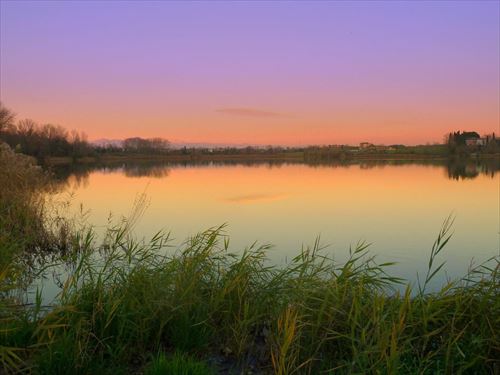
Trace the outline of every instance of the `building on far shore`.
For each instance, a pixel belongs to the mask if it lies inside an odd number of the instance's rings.
[[[471,138],[467,138],[465,141],[466,146],[485,146],[488,142],[487,138],[478,138],[475,137]]]
[[[359,144],[359,148],[361,149],[365,149],[370,148],[375,146],[371,143],[367,142],[362,142]]]

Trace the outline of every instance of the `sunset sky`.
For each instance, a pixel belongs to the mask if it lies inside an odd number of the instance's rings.
[[[174,141],[298,145],[370,142],[387,144],[398,143],[414,144],[441,141],[445,133],[454,130],[475,130],[481,133],[499,132],[500,118],[500,1],[386,2],[141,2],[137,1],[31,2],[0,1],[0,8],[0,100],[22,118],[31,118],[43,123],[53,123],[83,131],[92,139],[161,136]]]

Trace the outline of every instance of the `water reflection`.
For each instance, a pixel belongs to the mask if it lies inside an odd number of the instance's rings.
[[[179,162],[157,161],[135,161],[104,163],[66,165],[53,167],[52,171],[56,183],[60,184],[61,189],[69,188],[74,189],[87,186],[89,174],[96,171],[103,173],[123,173],[126,177],[137,178],[145,177],[150,178],[167,178],[173,168],[217,167],[230,166],[245,166],[249,167],[260,166],[265,166],[271,169],[289,165],[306,165],[312,168],[342,168],[357,166],[361,169],[383,168],[387,166],[406,166],[413,165],[434,167],[443,169],[444,175],[453,180],[472,179],[484,175],[493,178],[500,169],[500,161],[497,157],[489,159],[461,159],[439,160],[366,160],[304,163],[302,162],[277,160],[273,161],[190,161]]]
[[[477,177],[482,174],[489,176],[493,178],[495,174],[499,171],[500,167],[500,158],[491,158],[493,159],[475,160],[469,160],[458,159],[447,162],[447,176],[451,179],[459,180],[460,179],[472,179]]]
[[[109,226],[110,218],[129,217],[134,200],[142,192],[146,192],[150,204],[132,232],[140,239],[153,237],[159,230],[172,232],[173,245],[178,245],[190,236],[208,228],[227,223],[227,234],[231,240],[231,250],[237,252],[255,242],[276,245],[267,253],[271,263],[280,264],[297,255],[297,250],[314,242],[318,235],[337,261],[345,260],[350,246],[362,240],[372,243],[371,250],[381,262],[397,262],[392,274],[415,281],[417,272],[426,272],[427,255],[443,219],[452,213],[456,218],[454,236],[446,248],[446,273],[435,279],[438,286],[448,277],[460,277],[465,273],[471,258],[481,262],[498,253],[498,183],[492,177],[498,177],[499,163],[498,159],[482,160],[468,159],[464,160],[448,160],[392,161],[370,160],[307,164],[288,161],[178,162],[138,161],[54,168],[61,194],[54,194],[54,199],[71,200],[70,217],[79,217],[82,207],[98,238]]]

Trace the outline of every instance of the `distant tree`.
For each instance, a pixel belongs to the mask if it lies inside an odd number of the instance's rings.
[[[93,150],[83,133],[79,133],[75,131],[69,132],[61,126],[50,124],[39,125],[34,121],[30,119],[23,119],[15,123],[15,119],[13,113],[2,105],[0,105],[0,139],[8,144],[18,152],[34,156],[38,158],[43,158],[49,156],[68,156],[79,157],[92,154]]]
[[[466,140],[469,139],[476,139],[480,138],[480,136],[477,132],[473,131],[462,131],[464,132],[457,131],[459,132],[454,132],[449,134],[448,140],[448,144],[453,143],[458,146],[463,146],[466,144]]]
[[[81,133],[75,130],[72,130],[69,135],[69,141],[71,148],[70,155],[74,158],[82,157],[88,155],[92,153],[92,149],[87,141],[87,137],[85,133]]]
[[[170,143],[168,140],[161,138],[157,137],[155,138],[151,138],[148,140],[150,143],[151,148],[155,150],[160,151],[168,150],[170,147]]]
[[[0,133],[9,129],[13,127],[15,122],[15,113],[6,107],[0,101]]]
[[[133,138],[128,138],[123,141],[123,147],[126,152],[145,153],[161,153],[166,151],[169,149],[170,145],[169,141],[165,139],[161,138],[154,138],[146,139],[138,137],[131,137]]]
[[[466,140],[473,138],[480,138],[480,136],[477,132],[473,131],[465,131],[461,132],[457,131],[448,134],[446,144],[448,148],[448,152],[451,154],[467,154],[468,152],[466,145]]]
[[[146,146],[146,140],[139,137],[134,137],[132,138],[128,138],[123,141],[123,147],[125,151],[130,152],[139,152],[143,150]]]

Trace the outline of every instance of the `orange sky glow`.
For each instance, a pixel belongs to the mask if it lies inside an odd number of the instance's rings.
[[[1,2],[0,7],[0,100],[22,118],[31,118],[42,123],[52,123],[85,132],[91,140],[102,138],[121,139],[134,136],[166,138],[174,142],[275,145],[354,144],[365,141],[381,144],[420,144],[441,142],[446,133],[456,130],[475,130],[482,134],[499,131],[500,121],[500,11],[498,2],[382,3],[274,3],[88,2],[41,2]]]

